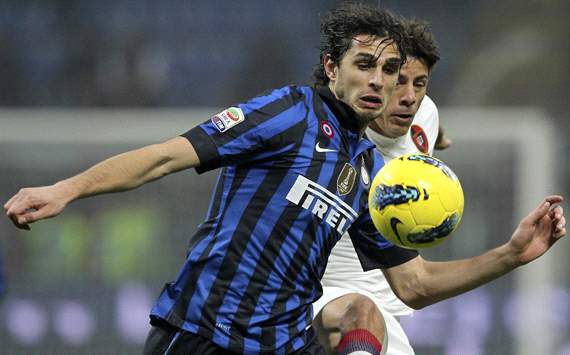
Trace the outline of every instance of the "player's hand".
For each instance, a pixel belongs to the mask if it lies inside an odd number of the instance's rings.
[[[29,224],[44,219],[53,217],[59,214],[65,207],[69,200],[61,187],[56,185],[51,186],[31,188],[23,188],[7,202],[4,206],[6,214],[12,221],[15,226],[21,229],[30,230]]]
[[[443,127],[444,126],[439,125],[438,132],[438,134],[434,147],[437,150],[444,150],[448,148],[452,145],[452,140],[445,135],[445,131]]]
[[[566,234],[566,223],[562,206],[553,206],[563,201],[563,197],[554,195],[546,197],[539,206],[523,219],[513,234],[509,244],[515,250],[518,263],[525,264],[534,260],[544,254],[552,245]]]

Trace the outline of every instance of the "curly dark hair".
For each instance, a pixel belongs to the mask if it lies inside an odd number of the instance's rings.
[[[363,34],[389,38],[396,44],[400,52],[402,63],[405,61],[405,55],[404,30],[401,19],[390,12],[386,10],[359,3],[347,2],[325,14],[322,18],[321,25],[320,54],[320,62],[314,67],[313,74],[313,78],[317,85],[327,85],[329,81],[324,69],[323,60],[328,54],[334,63],[339,63],[349,48],[354,37]]]
[[[406,33],[406,50],[405,48],[406,55],[421,60],[428,68],[429,73],[440,58],[439,47],[431,30],[430,24],[427,22],[414,19],[411,19],[403,22]]]

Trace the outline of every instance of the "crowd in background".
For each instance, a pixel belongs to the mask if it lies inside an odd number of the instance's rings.
[[[294,83],[308,83],[318,50],[318,16],[336,3],[323,0],[313,1],[294,0],[278,3],[254,0],[245,3],[223,0],[176,0],[167,2],[118,0],[85,1],[44,0],[40,1],[0,1],[0,106],[222,106],[259,93],[268,88]],[[444,55],[430,86],[431,93],[440,105],[511,105],[540,106],[559,117],[566,107],[565,94],[570,88],[568,27],[566,14],[570,13],[568,1],[552,0],[520,3],[514,0],[484,1],[467,0],[459,2],[414,0],[403,2],[384,0],[380,4],[400,14],[430,20]]]

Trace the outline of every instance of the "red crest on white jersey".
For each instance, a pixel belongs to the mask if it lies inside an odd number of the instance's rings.
[[[410,133],[412,140],[420,152],[425,153],[423,154],[428,154],[429,150],[429,145],[426,133],[424,131],[420,126],[416,125],[412,125],[410,129]]]

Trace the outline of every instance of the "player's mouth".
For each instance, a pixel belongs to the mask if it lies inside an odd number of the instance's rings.
[[[376,95],[364,95],[359,98],[359,104],[362,108],[371,109],[378,109],[382,107],[382,99],[380,96]]]
[[[413,120],[414,115],[413,114],[403,113],[396,113],[391,115],[393,117],[395,122],[400,125],[410,125]]]

